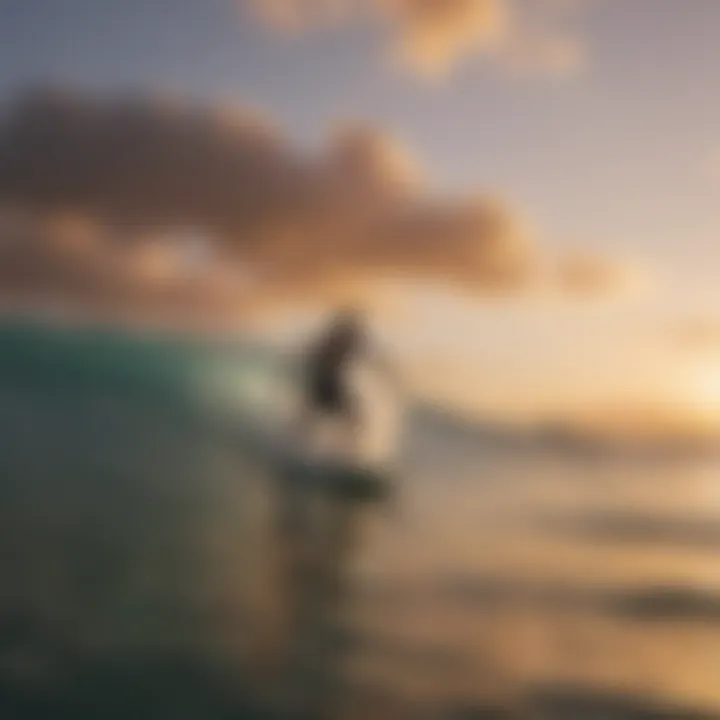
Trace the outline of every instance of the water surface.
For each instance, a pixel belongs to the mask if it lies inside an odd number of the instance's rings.
[[[203,343],[93,331],[63,332],[15,325],[0,329],[0,715],[6,718],[376,718],[720,718],[720,464],[708,456],[675,458],[582,453],[554,444],[504,441],[427,412],[413,419],[403,456],[403,473],[389,497],[330,492],[267,453],[248,430],[271,418],[277,389],[288,368],[279,358],[230,343]]]

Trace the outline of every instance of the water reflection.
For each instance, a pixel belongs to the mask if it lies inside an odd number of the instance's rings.
[[[0,717],[15,720],[57,718],[180,719],[184,718],[331,717],[342,698],[344,638],[343,609],[349,595],[352,558],[368,498],[354,492],[340,493],[289,466],[276,467],[259,453],[253,455],[232,432],[223,433],[194,413],[126,405],[117,397],[3,393],[0,416]]]
[[[323,477],[308,468],[298,473],[297,468],[280,475],[276,485],[278,502],[275,525],[280,583],[278,593],[283,609],[283,643],[277,691],[273,693],[275,700],[288,715],[314,718],[335,717],[340,711],[346,684],[343,672],[345,655],[351,648],[352,634],[345,611],[352,588],[352,558],[358,542],[363,512],[383,501],[381,496],[366,494],[373,481],[340,473]]]
[[[592,469],[557,454],[549,458],[472,443],[434,450],[434,434],[416,435],[398,513],[386,515],[382,488],[356,475],[338,483],[280,457],[239,428],[195,406],[186,408],[101,389],[4,387],[0,381],[0,719],[18,720],[63,719],[215,720],[320,718],[409,720],[507,717],[556,720],[719,717],[720,607],[715,538],[718,511],[706,498],[717,482],[717,464],[698,474],[690,466],[601,465]]]
[[[720,521],[716,518],[704,519],[697,514],[682,516],[664,516],[658,513],[650,515],[650,513],[627,510],[597,511],[583,515],[578,514],[572,517],[549,517],[544,520],[545,529],[559,533],[567,533],[569,537],[585,538],[599,542],[664,544],[672,548],[687,546],[701,549],[716,550],[720,547]]]

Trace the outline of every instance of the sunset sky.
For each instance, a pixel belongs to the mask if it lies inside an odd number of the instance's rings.
[[[713,0],[131,0],[7,0],[0,5],[0,107],[14,108],[19,91],[56,85],[92,96],[118,94],[187,99],[221,113],[234,106],[257,111],[261,127],[278,127],[283,149],[262,157],[264,202],[289,197],[322,174],[301,218],[317,210],[329,190],[345,183],[359,224],[336,261],[391,275],[449,284],[464,294],[459,300],[415,285],[409,293],[390,284],[393,323],[402,325],[403,352],[423,357],[414,370],[429,385],[478,409],[535,415],[637,418],[663,424],[669,415],[695,427],[720,426],[720,171],[720,3]],[[516,234],[533,245],[532,260],[523,259],[522,272],[565,255],[564,294],[524,288],[507,299],[486,300],[470,289],[518,276]],[[474,232],[502,248],[502,268],[468,250]],[[0,162],[0,194],[43,202],[46,191],[4,180]],[[252,226],[223,207],[216,220],[228,232],[247,234]],[[369,227],[380,228],[394,248],[357,249]],[[349,124],[364,131],[333,147],[336,130]],[[151,218],[125,197],[113,211],[133,209],[133,220]],[[336,227],[323,209],[321,225],[307,224],[307,232]],[[423,251],[410,250],[418,226],[424,227]],[[591,258],[573,276],[571,257]],[[87,198],[81,194],[63,199],[86,208]],[[182,202],[182,195],[167,199],[168,214]],[[105,120],[94,126],[100,138],[109,137]],[[13,162],[35,167],[18,149]]]

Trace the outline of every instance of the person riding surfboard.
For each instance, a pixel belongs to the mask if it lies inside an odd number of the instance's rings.
[[[301,380],[301,390],[303,407],[299,419],[300,433],[310,440],[322,421],[328,421],[345,436],[341,452],[357,452],[358,437],[374,419],[369,416],[367,382],[364,388],[355,371],[370,371],[373,379],[372,384],[377,387],[376,379],[380,379],[397,394],[401,386],[396,367],[372,340],[361,312],[355,309],[342,309],[334,315],[325,331],[312,342],[306,355]]]

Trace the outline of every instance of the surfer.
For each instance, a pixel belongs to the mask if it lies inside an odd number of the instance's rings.
[[[326,330],[311,345],[307,354],[302,380],[303,408],[300,418],[300,432],[304,435],[315,432],[318,421],[327,420],[344,432],[347,440],[352,444],[369,419],[363,415],[364,399],[351,374],[352,369],[362,368],[376,371],[398,391],[399,377],[393,365],[371,340],[361,313],[353,309],[344,309],[335,314]]]

